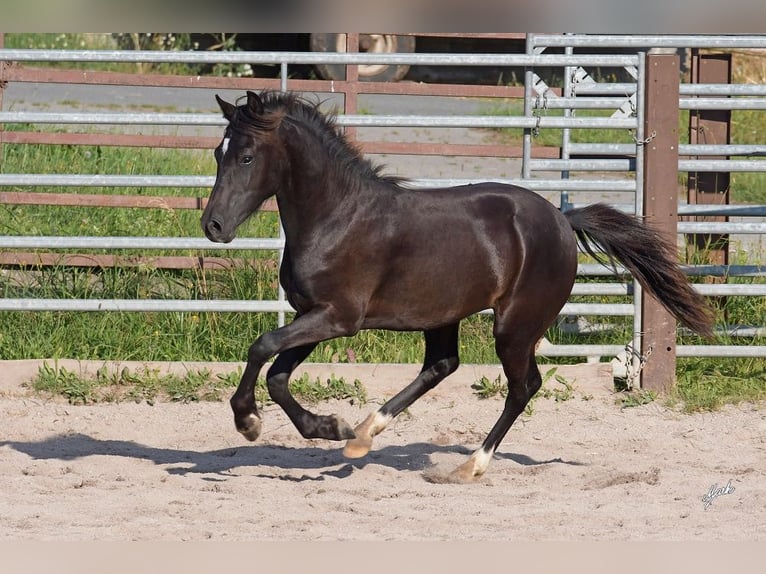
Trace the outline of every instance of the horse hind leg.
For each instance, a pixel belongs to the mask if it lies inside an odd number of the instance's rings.
[[[426,349],[424,362],[421,372],[415,380],[368,417],[354,429],[356,437],[348,441],[342,453],[349,458],[360,458],[366,455],[371,449],[374,437],[385,429],[391,420],[416,401],[421,396],[434,387],[457,369],[459,364],[458,349],[458,338],[459,324],[454,324],[449,326],[425,332]]]
[[[529,401],[539,389],[542,383],[542,379],[536,363],[534,349],[538,336],[532,335],[519,337],[518,331],[514,336],[496,335],[496,348],[508,380],[508,393],[501,415],[480,447],[472,454],[468,460],[445,477],[434,481],[454,483],[467,483],[473,481],[485,473],[495,452],[517,418],[523,411]]]

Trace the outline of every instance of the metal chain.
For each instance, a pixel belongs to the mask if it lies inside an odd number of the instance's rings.
[[[531,132],[534,137],[539,136],[540,130],[541,119],[542,115],[541,111],[547,113],[548,107],[548,102],[547,91],[541,95],[539,94],[536,96],[535,101],[533,108],[533,115],[536,119],[536,125],[532,128]],[[542,101],[542,106],[541,103],[541,99]]]
[[[650,345],[645,354],[642,355],[639,351],[635,349],[632,342],[628,342],[625,347],[626,355],[626,378],[628,382],[628,388],[634,388],[634,383],[638,378],[641,372],[644,368],[654,348]],[[637,367],[633,373],[634,358],[638,358],[639,362]]]
[[[634,132],[631,133],[631,136],[637,146],[642,146],[647,144],[657,137],[656,131],[654,129],[651,134],[646,138],[642,140],[637,139]]]

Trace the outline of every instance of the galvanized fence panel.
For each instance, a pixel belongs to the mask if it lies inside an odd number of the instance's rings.
[[[642,147],[653,135],[643,133],[645,59],[643,47],[667,47],[765,48],[766,36],[681,36],[529,35],[526,54],[382,54],[274,52],[193,52],[54,50],[0,50],[0,73],[4,62],[105,62],[279,64],[282,70],[281,90],[296,84],[288,79],[289,67],[296,64],[375,64],[509,66],[527,66],[523,115],[514,116],[406,115],[373,116],[348,113],[338,115],[337,124],[347,128],[370,127],[516,128],[524,130],[521,177],[498,179],[541,192],[561,192],[562,206],[569,205],[569,194],[604,192],[623,194],[634,201],[622,207],[641,216],[643,207],[639,198],[643,175]],[[281,254],[283,239],[242,239],[225,246],[191,238],[6,237],[0,237],[0,249],[55,249],[271,249]],[[31,112],[0,109],[0,124],[17,123],[64,125],[221,127],[226,123],[216,114],[169,113]],[[115,300],[59,301],[24,299],[3,299],[0,309],[137,310],[198,310],[221,311],[246,310],[280,313],[281,321],[290,309],[281,293],[278,301],[127,301]],[[215,178],[191,176],[138,176],[118,174],[0,174],[0,186],[145,187],[211,187]],[[766,107],[766,86],[713,84],[705,85],[681,85],[679,105],[682,109],[729,109],[762,110]],[[679,171],[764,171],[765,162],[755,158],[766,154],[766,145],[681,145],[680,155],[748,156],[752,159],[721,160],[679,159]],[[636,336],[640,333],[640,287],[621,284],[576,284],[574,294],[633,295],[634,304],[567,304],[561,315],[600,315],[633,316]],[[725,224],[680,222],[679,233],[766,233],[763,223],[729,223]],[[549,356],[583,356],[614,355],[625,348],[621,345],[542,345],[540,352]],[[571,142],[572,129],[620,129],[633,133],[633,144]],[[536,156],[533,133],[549,129],[562,129],[561,155],[558,159]],[[702,356],[763,356],[766,348],[753,346],[744,349],[712,345],[677,349],[680,357],[692,352]],[[636,82],[596,82],[584,70],[593,67],[622,67]],[[699,285],[704,294],[763,295],[762,286],[734,285],[721,286]],[[562,68],[565,80],[563,89],[546,87],[532,71],[541,68]],[[479,178],[418,178],[409,184],[414,188],[471,183],[483,180]],[[574,54],[572,49],[603,48],[636,48],[637,54]],[[613,117],[578,117],[577,110],[614,110]],[[339,89],[351,89],[354,95],[363,90],[349,82],[336,82]],[[548,47],[565,47],[565,54],[545,54]],[[406,89],[387,86],[381,92],[406,94]],[[580,265],[580,276],[603,273]],[[685,213],[709,213],[700,207]],[[562,110],[562,115],[548,115],[548,110]],[[427,93],[423,86],[412,90],[416,93]]]

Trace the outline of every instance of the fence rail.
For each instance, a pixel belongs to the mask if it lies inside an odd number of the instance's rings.
[[[497,174],[492,180],[523,186],[544,194],[561,194],[562,208],[571,208],[569,193],[585,196],[596,192],[633,195],[633,203],[618,203],[622,209],[641,215],[646,211],[640,194],[646,177],[643,153],[655,135],[646,131],[646,48],[698,48],[737,49],[766,48],[766,36],[563,35],[529,34],[526,54],[387,54],[277,52],[174,52],[99,50],[0,50],[0,144],[35,141],[111,145],[150,145],[207,149],[218,139],[207,136],[164,136],[149,134],[42,133],[2,131],[9,124],[31,124],[37,126],[179,126],[197,128],[219,128],[226,123],[218,114],[205,113],[54,111],[2,110],[2,82],[59,82],[114,85],[166,86],[190,88],[287,89],[343,94],[345,105],[336,122],[355,138],[357,128],[432,128],[523,129],[523,144],[516,147],[521,164],[520,177]],[[213,176],[44,173],[0,173],[0,188],[24,188],[24,192],[0,190],[0,203],[75,204],[75,195],[27,191],[33,188],[58,187],[85,188],[211,188]],[[361,83],[353,81],[353,66],[369,64],[508,66],[527,68],[524,89],[496,86],[455,86]],[[271,238],[243,238],[226,245],[212,243],[202,238],[1,236],[2,250],[130,249],[141,250],[273,250],[281,256],[284,240]],[[282,294],[276,301],[81,300],[1,299],[0,310],[145,311],[246,311],[278,313],[282,322],[290,309]],[[377,115],[359,114],[357,98],[360,93],[405,95],[517,97],[525,110],[515,115],[415,114]],[[38,62],[114,62],[216,64],[276,64],[282,68],[281,79],[172,77],[69,70],[42,71],[20,65]],[[766,144],[679,144],[678,172],[766,172]],[[766,110],[766,85],[679,84],[679,110]],[[640,287],[631,283],[576,283],[572,295],[633,296],[633,303],[567,303],[561,315],[609,315],[633,317],[636,349],[643,329]],[[420,145],[416,142],[369,142],[356,139],[361,147],[386,153],[508,155],[509,146],[450,144]],[[200,209],[206,199],[107,195],[79,195],[84,205],[161,207],[167,199],[177,208]],[[733,221],[679,221],[677,234],[766,234],[766,223]],[[348,64],[350,80],[333,82],[289,79],[289,68],[297,64]],[[764,217],[766,206],[679,205],[679,215]],[[765,356],[763,346],[677,346],[678,356]],[[614,355],[624,350],[624,345],[545,345],[539,351],[548,356]],[[694,287],[707,296],[764,296],[766,285],[699,284]],[[633,143],[571,142],[571,131],[582,130],[623,130],[632,134]],[[689,274],[766,277],[763,265],[688,267]],[[407,184],[413,188],[468,184],[488,179],[484,176],[470,177],[420,177]],[[595,81],[586,70],[607,67],[623,68],[635,81]],[[534,133],[551,129],[562,130],[561,145],[555,148],[535,145]],[[549,86],[535,74],[536,70],[562,69],[563,86]],[[578,276],[612,274],[602,267],[579,265]],[[577,50],[634,49],[636,54],[573,53]],[[577,110],[615,112],[611,117],[578,115]],[[545,53],[549,48],[563,48],[565,53]]]

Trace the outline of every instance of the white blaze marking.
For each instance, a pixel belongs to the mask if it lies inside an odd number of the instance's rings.
[[[223,139],[222,148],[222,157],[223,155],[224,157],[227,152],[230,141],[230,138],[227,137]]]

